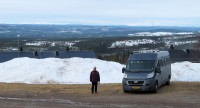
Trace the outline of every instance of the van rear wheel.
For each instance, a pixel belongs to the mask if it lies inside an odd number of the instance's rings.
[[[168,82],[167,80],[166,85],[170,85],[170,79],[171,79],[169,75]]]
[[[166,85],[170,85],[170,78],[166,83]]]

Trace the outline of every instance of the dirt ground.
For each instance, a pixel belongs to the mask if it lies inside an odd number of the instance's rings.
[[[31,85],[27,84],[14,84],[0,83],[0,108],[148,108],[200,108],[200,82],[173,82],[168,86],[163,86],[159,89],[158,93],[140,92],[123,93],[121,84],[99,84],[98,94],[91,94],[90,87],[91,85],[86,84],[80,85],[74,85],[66,84],[68,85],[49,84],[45,85],[41,84],[40,85],[32,84]]]

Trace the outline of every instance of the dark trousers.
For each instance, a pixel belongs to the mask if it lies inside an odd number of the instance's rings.
[[[97,88],[98,82],[92,82],[92,88],[91,89],[92,93],[94,93],[94,89],[95,89],[95,93],[97,93]]]

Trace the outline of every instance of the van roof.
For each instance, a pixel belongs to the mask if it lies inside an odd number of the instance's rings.
[[[130,55],[129,60],[156,60],[156,59],[164,57],[169,56],[169,52],[168,51],[164,51],[152,50],[145,50],[143,51],[134,51],[133,54]]]

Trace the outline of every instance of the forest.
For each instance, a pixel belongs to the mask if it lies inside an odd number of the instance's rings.
[[[176,49],[198,49],[200,45],[200,28],[190,27],[142,27],[120,26],[100,26],[78,25],[5,25],[0,24],[0,51],[18,51],[18,49],[25,51],[56,51],[61,50],[59,51],[67,50],[65,51],[72,50],[93,50],[96,54],[98,58],[111,61],[116,61],[122,63],[126,62],[129,55],[132,51],[143,50],[168,50],[172,44]]]

